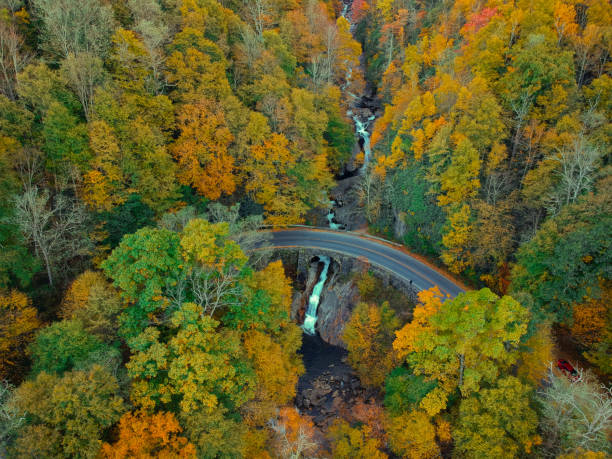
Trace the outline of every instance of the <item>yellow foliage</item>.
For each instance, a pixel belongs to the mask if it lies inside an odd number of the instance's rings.
[[[391,419],[389,429],[389,442],[392,451],[402,457],[414,459],[425,459],[440,457],[440,450],[436,442],[436,428],[432,423],[429,416],[421,411],[414,411]]]
[[[251,278],[247,279],[247,283],[254,291],[263,290],[269,295],[272,308],[276,311],[283,311],[286,315],[286,321],[280,325],[286,325],[291,323],[290,317],[293,291],[290,278],[286,276],[284,268],[281,259],[268,264],[263,270],[254,272]]]
[[[241,267],[246,263],[247,258],[238,244],[228,238],[229,232],[229,226],[226,222],[213,224],[203,219],[193,219],[184,228],[181,239],[181,245],[185,259],[199,262],[206,266],[215,268],[221,270],[227,266]]]
[[[108,124],[103,121],[94,121],[88,124],[89,129],[90,147],[96,156],[91,164],[92,170],[85,174],[84,181],[83,200],[93,209],[99,211],[108,211],[126,200],[117,193],[117,185],[123,181],[123,175],[120,165],[120,149],[117,140]]]
[[[471,213],[470,207],[465,203],[458,211],[451,214],[448,218],[450,225],[450,231],[442,236],[442,241],[445,248],[441,256],[442,259],[452,272],[459,273],[469,266],[469,254],[466,249],[469,245],[472,236]]]
[[[437,286],[430,289],[418,292],[419,303],[415,307],[413,311],[413,318],[411,322],[405,325],[402,329],[395,332],[396,338],[393,344],[393,348],[397,355],[397,359],[403,359],[410,353],[416,351],[415,345],[418,335],[432,331],[429,322],[429,318],[441,309],[444,297]]]
[[[603,293],[600,299],[590,299],[582,303],[574,305],[573,312],[573,324],[571,330],[572,335],[580,341],[584,346],[591,347],[602,341],[612,308],[612,287],[602,288]]]
[[[605,459],[609,458],[609,455],[602,451],[595,452],[593,451],[586,451],[580,447],[577,451],[572,452],[564,454],[557,456],[557,459]]]
[[[23,358],[26,347],[33,337],[34,331],[38,329],[41,325],[37,317],[36,309],[32,306],[29,298],[24,294],[16,290],[5,292],[0,291],[0,377],[6,377],[11,367],[16,364],[19,359]]]
[[[520,356],[521,364],[518,369],[518,375],[526,379],[533,384],[537,386],[546,375],[549,363],[554,360],[554,354],[555,346],[551,331],[550,324],[545,323],[540,325],[534,335],[528,339],[525,345],[525,350],[522,351]]]
[[[290,359],[291,356],[286,354],[281,346],[273,341],[271,337],[266,334],[256,331],[249,331],[244,336],[244,347],[247,355],[253,364],[258,380],[256,397],[260,400],[270,400],[277,406],[286,404],[295,397],[296,386],[299,377],[303,372],[303,366],[295,366]]]

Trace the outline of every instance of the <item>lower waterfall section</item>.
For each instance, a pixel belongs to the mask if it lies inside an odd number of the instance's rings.
[[[328,273],[331,260],[328,256],[319,256],[320,260],[324,265],[317,283],[314,287],[312,293],[309,298],[307,309],[302,327],[305,333],[312,335],[316,334],[317,311],[319,304],[322,291],[327,278]]]

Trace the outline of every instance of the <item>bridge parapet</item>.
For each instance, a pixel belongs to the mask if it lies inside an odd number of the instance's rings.
[[[327,249],[293,248],[270,248],[271,259],[280,259],[286,264],[288,263],[296,266],[297,276],[298,282],[303,283],[306,277],[313,258],[322,255],[332,258],[332,265],[331,269],[334,275],[348,278],[356,273],[369,271],[382,280],[383,285],[390,286],[400,291],[410,298],[412,301],[417,302],[417,297],[418,289],[409,281],[380,266],[373,264],[365,257],[354,257],[342,254],[336,251]]]

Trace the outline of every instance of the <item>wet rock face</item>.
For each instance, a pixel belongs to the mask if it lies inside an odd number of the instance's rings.
[[[346,323],[348,322],[358,299],[358,291],[357,287],[352,280],[342,282],[338,281],[337,276],[332,276],[330,283],[322,295],[318,311],[317,329],[322,339],[327,343],[338,346],[345,347],[342,337]]]

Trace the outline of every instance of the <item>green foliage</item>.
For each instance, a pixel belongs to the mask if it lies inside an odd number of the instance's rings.
[[[72,115],[80,113],[81,107],[79,101],[75,96],[66,86],[66,82],[63,80],[58,72],[51,69],[44,63],[38,62],[29,65],[20,73],[18,91],[20,99],[27,109],[35,115],[35,121],[41,121],[53,102],[58,102],[66,107]]]
[[[515,292],[528,292],[533,298],[535,311],[550,313],[557,321],[567,321],[571,316],[573,303],[580,303],[585,297],[598,298],[601,294],[599,286],[600,279],[612,279],[612,251],[610,246],[612,222],[611,179],[607,178],[600,182],[596,193],[583,197],[578,203],[565,207],[558,216],[548,219],[532,239],[520,247],[517,253],[517,265],[513,268],[511,290]]]
[[[288,78],[292,78],[295,74],[297,61],[296,57],[291,52],[278,33],[273,30],[266,30],[263,34],[263,38],[267,49],[268,49],[274,54],[278,61],[281,68],[285,73]]]
[[[175,233],[161,229],[144,228],[131,235],[125,236],[119,246],[114,250],[109,258],[102,263],[101,267],[109,277],[113,279],[115,286],[120,290],[122,298],[129,304],[120,319],[120,334],[127,338],[138,336],[168,305],[163,296],[164,289],[177,283],[180,268],[184,262],[181,255],[179,236]]]
[[[81,322],[77,320],[64,320],[53,324],[39,331],[34,341],[29,347],[29,353],[32,359],[32,373],[36,375],[42,372],[60,374],[73,369],[87,369],[94,364],[102,364],[119,360],[119,354],[118,350],[109,346],[93,335],[85,331]]]
[[[353,147],[355,142],[355,137],[352,126],[340,117],[338,113],[328,113],[329,120],[323,136],[331,149],[331,154],[327,157],[333,171],[337,172],[341,172],[342,168],[351,156]]]
[[[419,168],[415,167],[397,171],[391,179],[392,188],[391,201],[393,206],[399,213],[397,218],[401,221],[398,225],[402,228],[404,244],[420,253],[435,255],[440,253],[442,238],[442,229],[444,225],[444,215],[442,211],[436,204],[432,196],[429,192],[429,186],[425,180],[423,171]]]
[[[458,390],[463,397],[478,392],[483,384],[493,384],[518,358],[518,345],[527,328],[530,313],[509,295],[499,298],[487,288],[477,291],[469,291],[443,303],[436,289],[419,293],[424,304],[415,308],[413,321],[396,333],[397,338],[392,345],[401,358],[405,358],[415,374],[425,376],[427,380],[437,380],[439,386],[427,394],[420,404],[430,415],[436,414],[446,407],[449,396]]]
[[[425,377],[421,375],[414,375],[407,369],[403,367],[398,367],[391,372],[386,378],[384,387],[385,391],[384,403],[386,408],[391,416],[398,416],[404,413],[412,411],[416,409],[424,397],[431,391],[437,387],[436,381],[427,381]]]
[[[87,127],[82,123],[63,105],[58,102],[52,102],[45,115],[43,121],[42,135],[44,140],[43,149],[46,155],[46,161],[47,169],[53,173],[60,173],[68,179],[73,168],[79,171],[83,171],[89,159]]]
[[[207,316],[202,316],[202,308],[192,303],[186,303],[171,316],[171,327],[172,333],[170,339],[166,342],[157,329],[149,327],[138,336],[130,340],[128,344],[134,353],[127,365],[129,376],[134,380],[131,396],[135,403],[146,408],[157,407],[176,402],[182,412],[187,413],[202,411],[208,413],[215,411],[219,406],[232,410],[240,406],[253,396],[254,374],[248,363],[243,358],[239,337],[235,332],[217,329],[219,322]]]
[[[129,195],[127,200],[109,212],[101,213],[100,218],[104,223],[104,230],[108,235],[104,242],[109,244],[111,248],[115,248],[120,242],[124,235],[134,233],[138,230],[146,226],[153,226],[155,213],[147,204],[143,203],[140,195],[136,193]]]

